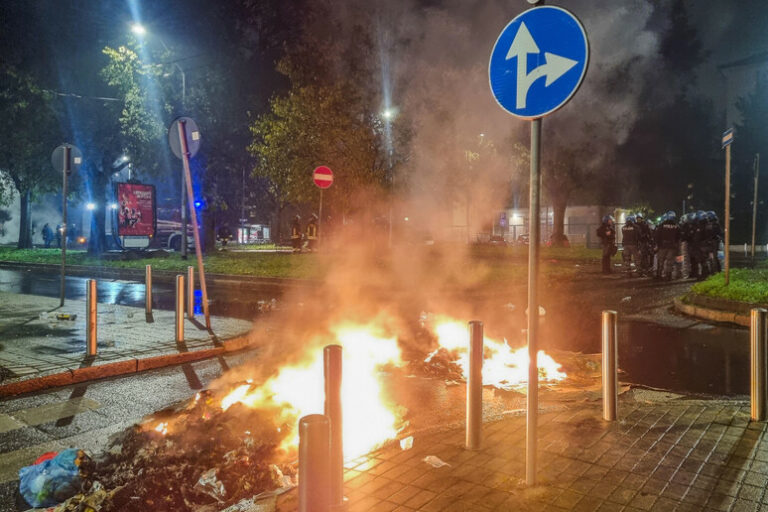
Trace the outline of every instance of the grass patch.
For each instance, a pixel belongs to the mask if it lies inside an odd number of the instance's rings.
[[[757,269],[730,269],[730,284],[726,287],[724,279],[724,273],[718,273],[701,282],[694,285],[692,291],[700,295],[748,303],[755,304],[768,304],[768,268],[759,268]]]

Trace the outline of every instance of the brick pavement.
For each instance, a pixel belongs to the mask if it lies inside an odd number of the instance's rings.
[[[402,452],[396,444],[347,465],[345,494],[350,498],[349,512],[433,512],[541,510],[552,511],[768,511],[768,442],[765,424],[749,422],[749,402],[742,400],[705,400],[634,389],[621,396],[618,422],[603,422],[599,402],[572,403],[556,411],[541,414],[539,424],[539,486],[525,487],[525,416],[514,416],[485,424],[483,448],[475,452],[463,449],[463,427],[415,436],[413,448]],[[296,490],[279,497],[277,510],[284,512],[296,510]],[[422,461],[428,455],[435,455],[451,466],[434,468]]]
[[[212,333],[205,329],[203,317],[199,315],[195,321],[185,318],[185,341],[182,345],[175,342],[175,313],[171,311],[154,310],[151,319],[147,318],[143,308],[106,304],[98,304],[98,356],[92,360],[85,359],[85,314],[86,306],[84,301],[68,300],[63,308],[59,308],[59,299],[39,296],[5,293],[0,294],[0,385],[52,375],[63,372],[113,363],[155,359],[174,354],[203,351],[219,347],[221,340],[246,335],[252,328],[251,322],[216,316],[211,318]],[[75,321],[55,319],[57,313],[77,314]]]

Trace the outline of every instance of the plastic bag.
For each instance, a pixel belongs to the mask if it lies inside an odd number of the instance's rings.
[[[24,467],[19,470],[19,476],[20,482],[19,487],[20,493],[31,507],[49,507],[62,502],[74,495],[79,491],[81,483],[80,468],[82,461],[87,457],[82,450],[74,449],[69,449],[61,452],[53,458],[34,465]]]

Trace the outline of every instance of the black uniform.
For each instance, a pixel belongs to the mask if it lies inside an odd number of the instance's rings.
[[[627,222],[622,228],[622,238],[623,250],[622,257],[625,270],[631,278],[632,275],[631,268],[631,262],[634,260],[636,267],[640,268],[639,248],[640,236],[640,229],[634,222]]]
[[[601,239],[602,247],[602,273],[611,273],[610,259],[616,252],[616,233],[613,222],[604,222],[597,230],[597,236]]]
[[[653,255],[655,250],[652,232],[650,226],[646,220],[643,219],[636,222],[639,232],[640,271],[641,274],[646,274],[652,266]]]
[[[655,233],[656,241],[658,248],[658,263],[660,271],[660,277],[670,279],[673,272],[676,259],[679,253],[680,235],[680,230],[676,221],[672,219],[667,219],[658,226]]]

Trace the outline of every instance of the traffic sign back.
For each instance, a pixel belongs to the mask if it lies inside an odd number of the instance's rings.
[[[589,51],[586,33],[578,19],[567,10],[554,6],[543,6],[527,10],[516,17],[502,31],[493,48],[489,65],[489,81],[494,97],[501,107],[514,116],[529,119],[542,117],[558,109],[572,97],[582,82],[588,65]]]

